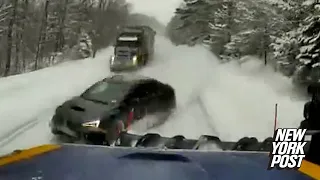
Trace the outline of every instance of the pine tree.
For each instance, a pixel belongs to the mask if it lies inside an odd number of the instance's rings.
[[[299,78],[299,83],[303,83],[303,84],[312,82],[319,81],[320,73],[320,62],[319,58],[320,44],[320,14],[317,3],[313,3],[311,6],[311,14],[304,20],[303,25],[304,25],[301,29],[301,36],[299,40],[300,44],[300,52],[297,57],[299,60],[298,70],[296,74],[298,80]]]
[[[283,19],[282,23],[278,27],[279,31],[280,32],[271,37],[272,41],[270,45],[273,51],[273,57],[276,61],[276,65],[278,70],[279,70],[283,73],[288,76],[292,76],[295,72],[297,68],[298,63],[298,59],[296,57],[299,53],[299,38],[301,31],[300,25],[305,18],[309,15],[309,10],[307,6],[303,6],[304,0],[288,0],[286,1],[279,1],[271,2],[269,3],[277,7],[279,12],[283,15]]]
[[[175,34],[181,33],[188,34],[187,36],[179,35],[177,36],[188,37],[188,40],[183,42],[189,44],[200,43],[204,43],[210,46],[213,52],[226,56],[254,54],[267,54],[269,50],[269,45],[271,41],[271,37],[278,33],[277,26],[283,22],[282,18],[273,10],[269,4],[248,0],[234,1],[236,0],[199,0],[189,1],[185,0],[184,6],[177,8],[176,15],[180,20],[180,22],[173,18],[177,24],[179,22],[178,27],[174,29]],[[170,23],[171,28],[175,26]]]
[[[182,22],[179,27],[175,28],[186,32],[191,34],[190,35],[187,41],[188,44],[192,44],[196,43],[201,42],[208,36],[210,29],[209,25],[210,21],[209,17],[213,16],[212,15],[212,12],[214,12],[215,8],[214,8],[216,4],[211,4],[210,5],[211,1],[199,0],[190,1],[186,0],[184,6],[180,7],[182,8],[177,8],[176,13],[178,16],[182,21]]]

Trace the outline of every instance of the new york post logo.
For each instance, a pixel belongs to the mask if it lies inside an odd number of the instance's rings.
[[[270,160],[268,170],[275,168],[280,169],[296,169],[300,168],[302,161],[305,156],[304,147],[305,146],[307,142],[304,142],[304,137],[307,130],[306,129],[284,128],[280,128],[275,131],[274,137],[274,141],[272,143],[272,149],[270,153]]]

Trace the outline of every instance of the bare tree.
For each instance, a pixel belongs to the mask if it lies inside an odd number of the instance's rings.
[[[9,16],[9,12],[8,12],[11,8],[13,6],[3,3],[5,2],[0,2],[0,38],[3,35],[7,28],[6,29],[5,23],[7,20]]]
[[[8,3],[4,2],[6,1],[1,1],[0,4],[0,42],[3,42],[1,43],[0,44],[0,70],[3,68],[4,62],[6,61],[4,61],[6,57],[6,51],[5,49],[7,44],[5,43],[6,41],[6,36],[5,38],[6,33],[8,30],[8,22],[10,18],[10,12],[12,8],[12,5]],[[4,74],[0,71],[0,75],[2,74]]]
[[[29,9],[28,11],[29,5],[29,0],[20,0],[22,1],[18,1],[17,14],[16,18],[15,33],[15,64],[15,71],[16,73],[21,71],[25,69],[25,63],[26,65],[25,58],[26,50],[25,45],[25,41],[24,43],[26,33],[25,29],[26,23],[28,20],[27,15],[28,17]]]
[[[109,45],[112,40],[119,25],[125,23],[128,15],[128,7],[120,1],[100,0],[57,0],[55,1],[47,0],[43,2],[26,0],[1,0],[0,5],[0,73],[6,76],[37,69],[43,68],[62,61],[65,59],[71,59],[70,54],[76,51],[79,46],[81,37],[84,34],[90,35],[94,48],[94,52]]]
[[[26,66],[26,50],[25,46],[26,46],[25,42],[25,38],[26,34],[24,30],[27,20],[28,20],[27,15],[29,12],[29,0],[24,0],[23,13],[22,20],[21,28],[23,31],[21,34],[20,38],[22,42],[23,46],[22,53],[22,69],[25,70]]]
[[[4,75],[7,76],[8,76],[10,72],[12,51],[13,39],[13,29],[16,19],[16,13],[18,4],[18,0],[14,0],[13,3],[13,9],[12,16],[10,18],[8,27],[7,38],[7,53],[5,69]]]
[[[43,57],[42,55],[43,43],[45,42],[47,31],[46,31],[48,15],[48,9],[50,1],[51,0],[46,0],[44,8],[43,16],[42,21],[40,27],[39,39],[38,39],[36,55],[35,60],[34,70],[36,70],[38,69],[39,59]]]
[[[55,52],[61,52],[63,48],[64,43],[65,45],[65,40],[63,31],[65,28],[65,23],[67,12],[67,5],[69,4],[69,0],[63,0],[63,3],[60,3],[61,6],[59,7],[61,8],[58,19],[58,28],[59,28],[57,32],[56,37]]]

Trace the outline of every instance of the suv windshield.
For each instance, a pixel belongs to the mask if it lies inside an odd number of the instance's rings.
[[[110,82],[102,81],[92,86],[84,92],[81,96],[82,97],[85,99],[98,102],[105,103],[109,103],[114,100],[117,100],[122,97],[125,96],[130,88],[131,87],[129,83],[119,82]]]

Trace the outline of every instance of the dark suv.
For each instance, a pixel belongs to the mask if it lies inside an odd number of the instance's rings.
[[[150,114],[156,115],[159,124],[165,121],[176,107],[176,99],[174,90],[170,85],[162,83],[157,80],[150,78],[132,75],[116,75],[104,79],[96,83],[90,87],[82,94],[67,101],[57,108],[55,114],[50,123],[52,134],[63,135],[79,140],[82,139],[95,144],[112,144],[120,132],[127,131],[130,125]]]

